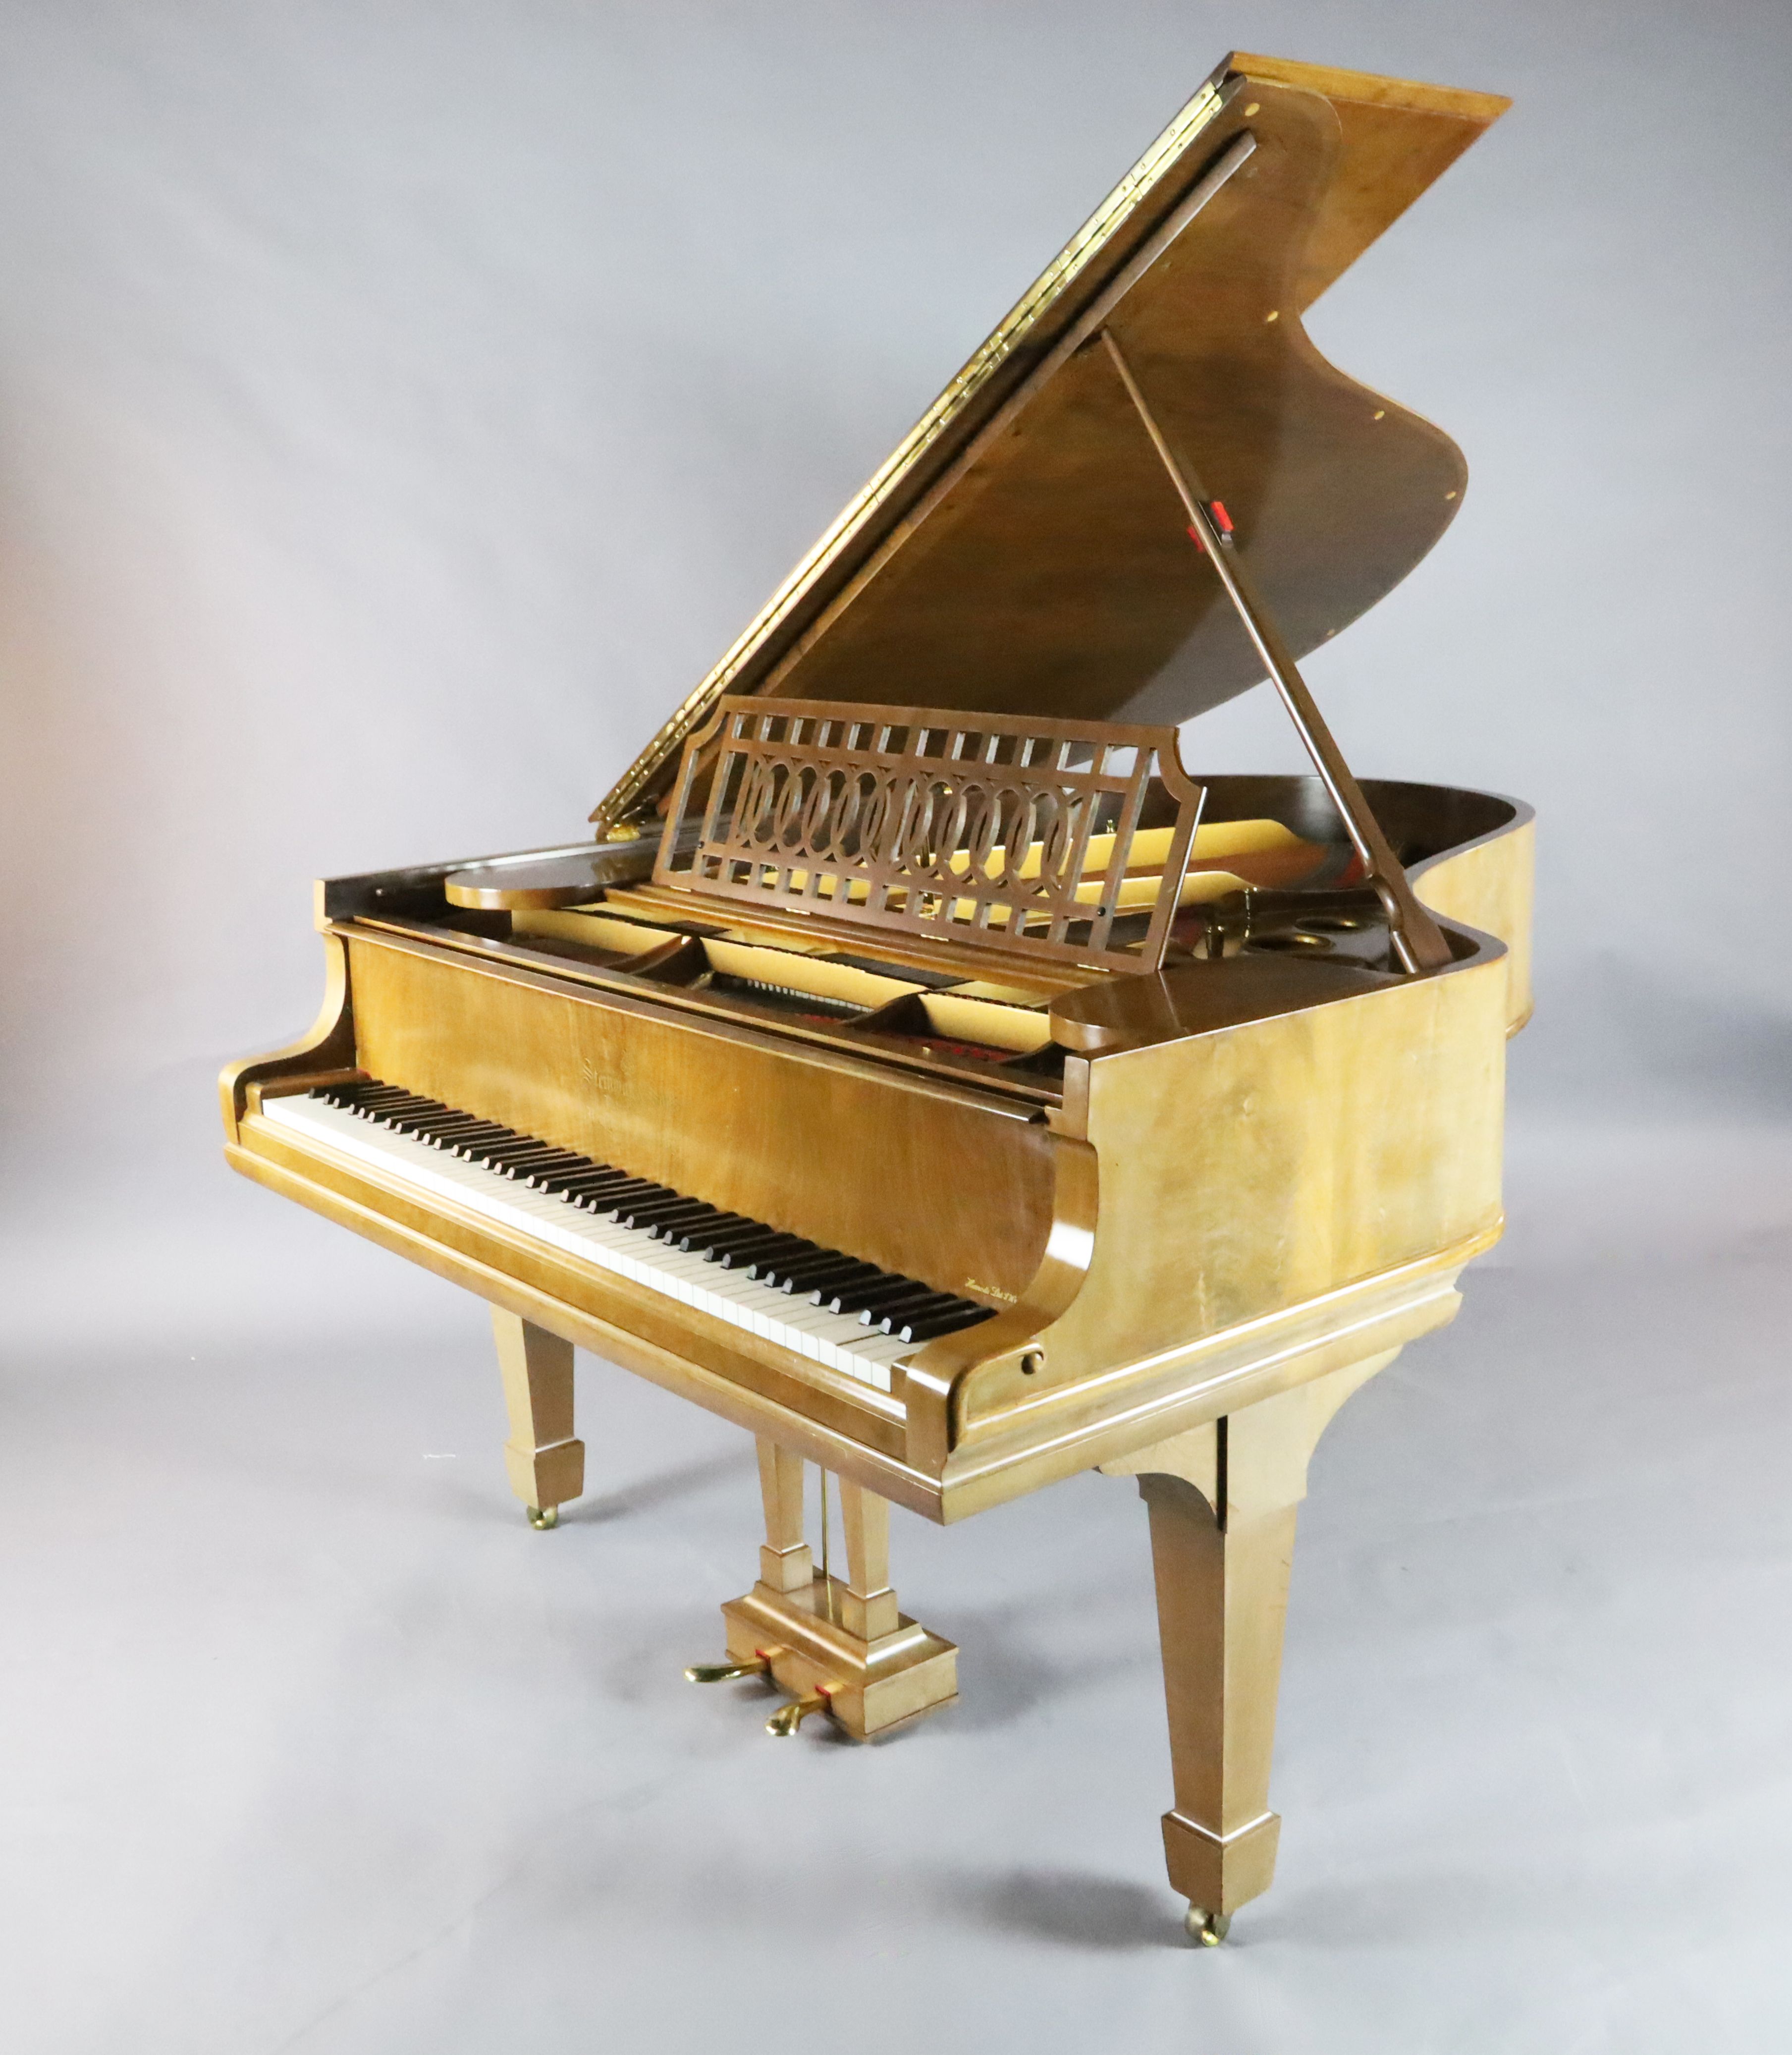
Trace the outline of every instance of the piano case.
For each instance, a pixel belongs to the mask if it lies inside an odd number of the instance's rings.
[[[888,1576],[888,1505],[950,1522],[1087,1469],[1138,1477],[1151,1520],[1174,1767],[1165,1852],[1195,1939],[1211,1943],[1274,1871],[1269,1767],[1293,1524],[1316,1438],[1350,1390],[1456,1310],[1458,1273],[1498,1237],[1504,1040],[1529,1013],[1530,811],[1496,795],[1353,777],[1298,668],[1411,570],[1460,507],[1466,467],[1443,432],[1328,365],[1302,325],[1308,306],[1506,107],[1501,98],[1235,53],[1204,83],[596,808],[593,840],[325,882],[317,893],[329,983],[311,1033],[223,1077],[228,1159],[253,1179],[463,1284],[491,1304],[510,1417],[510,1478],[539,1528],[583,1489],[571,1366],[584,1347],[722,1414],[758,1438],[766,1531],[756,1582],[723,1607],[725,1655],[695,1678],[763,1674],[786,1694],[774,1732],[819,1714],[860,1738],[947,1703],[957,1690],[952,1645],[900,1613]],[[1312,777],[1200,777],[1180,760],[1184,724],[1267,679],[1312,755]],[[838,1489],[846,1574],[818,1571],[802,1520],[806,1464]]]

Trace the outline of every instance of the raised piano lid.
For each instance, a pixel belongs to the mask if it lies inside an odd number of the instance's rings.
[[[1179,722],[1249,688],[1263,673],[1211,573],[1192,550],[1181,508],[1105,351],[1085,346],[1105,322],[1122,343],[1154,412],[1235,525],[1235,542],[1286,640],[1302,655],[1363,613],[1416,566],[1455,515],[1467,477],[1462,454],[1441,431],[1332,368],[1306,337],[1301,313],[1510,104],[1504,98],[1235,53],[1223,63],[1046,271],[593,813],[601,826],[644,815],[674,775],[682,741],[726,692],[1069,717]]]

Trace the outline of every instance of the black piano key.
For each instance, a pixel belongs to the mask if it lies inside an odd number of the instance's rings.
[[[455,1115],[450,1108],[432,1106],[427,1102],[419,1107],[403,1109],[387,1114],[380,1122],[393,1132],[416,1135],[429,1141],[443,1130],[451,1131],[469,1117]]]
[[[647,1224],[646,1231],[649,1238],[664,1242],[669,1251],[676,1247],[679,1235],[688,1228],[700,1233],[711,1225],[727,1217],[706,1202],[693,1201],[695,1211],[675,1210]]]
[[[768,1249],[757,1264],[750,1264],[750,1273],[762,1284],[782,1284],[794,1264],[807,1264],[832,1252],[815,1241],[805,1241],[797,1235],[791,1235],[791,1245],[786,1249]]]
[[[932,1286],[910,1280],[905,1289],[870,1293],[858,1308],[862,1322],[873,1328],[880,1327],[887,1315],[900,1315],[934,1308],[935,1303],[946,1296]]]
[[[722,1252],[718,1259],[723,1268],[740,1268],[748,1277],[768,1284],[778,1266],[818,1252],[817,1245],[794,1236],[779,1236],[769,1246]]]
[[[693,1201],[687,1196],[668,1190],[660,1198],[650,1197],[624,1201],[612,1209],[611,1216],[619,1225],[632,1229],[645,1229],[662,1220],[697,1218],[707,1209],[703,1202]]]
[[[475,1164],[492,1161],[500,1161],[532,1146],[528,1140],[505,1130],[495,1136],[464,1136],[455,1140],[454,1153]]]
[[[544,1146],[532,1138],[516,1137],[510,1140],[485,1145],[472,1145],[466,1152],[468,1161],[494,1169],[505,1168],[519,1158],[533,1158],[542,1153]]]
[[[909,1317],[924,1317],[966,1303],[955,1294],[943,1292],[924,1286],[924,1296],[916,1299],[905,1298],[864,1307],[861,1314],[861,1322],[869,1327],[880,1327],[885,1333],[893,1333],[896,1324]]]
[[[652,1230],[655,1238],[665,1240],[670,1247],[684,1252],[705,1253],[709,1248],[757,1231],[756,1225],[743,1217],[712,1208],[708,1217],[691,1223],[662,1223]]]
[[[787,1265],[780,1266],[777,1279],[768,1278],[767,1282],[781,1282],[806,1268],[818,1268],[857,1261],[838,1249],[817,1244],[812,1253],[793,1259]]]
[[[749,1215],[724,1210],[711,1230],[718,1238],[738,1237],[754,1235],[766,1236],[775,1235],[782,1232]]]
[[[359,1083],[350,1082],[336,1087],[323,1088],[317,1095],[344,1109],[357,1110],[371,1106],[390,1103],[411,1096],[401,1087],[377,1083]]]
[[[463,1133],[471,1133],[483,1125],[472,1116],[451,1112],[437,1113],[426,1110],[413,1114],[394,1114],[383,1123],[396,1132],[413,1134],[435,1146],[442,1146],[451,1138]]]
[[[609,1167],[601,1165],[589,1157],[577,1151],[562,1147],[556,1147],[553,1151],[556,1168],[563,1169],[569,1173],[576,1169],[588,1173]]]
[[[653,1181],[624,1175],[617,1182],[603,1190],[589,1194],[585,1202],[599,1212],[614,1214],[618,1208],[627,1210],[638,1205],[644,1207],[676,1202],[680,1196]]]
[[[497,1145],[498,1138],[476,1133],[463,1132],[436,1140],[435,1143],[444,1154],[464,1162],[477,1162]]]
[[[883,1272],[868,1280],[837,1284],[816,1294],[817,1302],[832,1311],[850,1314],[869,1307],[880,1309],[918,1301],[931,1295],[931,1288],[909,1279],[892,1277]]]
[[[444,1137],[439,1128],[440,1116],[427,1114],[414,1115],[397,1115],[383,1121],[376,1119],[375,1123],[388,1132],[418,1139],[432,1146],[440,1147],[444,1145]]]
[[[712,1218],[694,1225],[667,1229],[664,1237],[671,1244],[685,1252],[707,1253],[711,1248],[719,1248],[744,1239],[768,1234],[770,1231],[747,1217],[718,1209]]]
[[[561,1195],[573,1205],[602,1217],[610,1215],[616,1205],[644,1197],[648,1193],[660,1190],[648,1181],[624,1177],[604,1177],[585,1187],[582,1181]]]
[[[690,1205],[701,1209],[700,1213],[695,1214],[688,1224],[693,1231],[725,1233],[740,1224],[742,1217],[731,1213],[723,1209],[687,1194],[685,1197]],[[675,1240],[677,1233],[682,1231],[676,1222],[669,1221],[655,1226],[653,1232],[656,1239],[668,1234]]]
[[[647,1192],[661,1189],[645,1180],[632,1177],[623,1173],[609,1171],[587,1178],[573,1179],[560,1195],[583,1209],[603,1213],[618,1201],[644,1196]]]
[[[456,1131],[443,1142],[448,1153],[470,1161],[484,1148],[518,1139],[511,1130],[496,1122],[481,1122],[471,1127]]]
[[[921,1343],[940,1335],[970,1327],[994,1316],[992,1309],[967,1302],[956,1310],[944,1311],[928,1317],[911,1313],[892,1330],[896,1338],[904,1343]]]
[[[801,1256],[768,1266],[760,1280],[770,1287],[790,1292],[809,1290],[812,1282],[819,1282],[823,1277],[843,1273],[848,1268],[854,1266],[857,1260],[845,1256],[837,1250],[819,1249],[812,1256]]]
[[[794,1252],[798,1239],[758,1223],[744,1220],[737,1226],[711,1229],[687,1235],[680,1246],[712,1260],[730,1257],[735,1268],[754,1254]]]
[[[558,1150],[540,1163],[531,1166],[521,1174],[520,1181],[534,1189],[545,1189],[550,1180],[591,1173],[597,1167],[590,1159],[569,1150]]]
[[[777,1235],[781,1232],[750,1216],[719,1209],[717,1220],[706,1225],[703,1232],[713,1239],[717,1246],[727,1240],[738,1240],[750,1237],[768,1238]]]
[[[442,1118],[451,1115],[452,1110],[438,1102],[408,1094],[401,1096],[351,1106],[349,1110],[375,1126],[385,1125],[403,1119],[431,1118]]]
[[[545,1143],[538,1143],[522,1152],[508,1157],[500,1166],[507,1177],[521,1181],[536,1169],[548,1162],[558,1161],[564,1153]]]
[[[538,1180],[538,1188],[552,1195],[564,1197],[580,1196],[605,1182],[615,1183],[626,1175],[612,1167],[587,1162],[579,1165],[569,1165],[561,1171],[544,1173]]]
[[[854,1311],[863,1301],[854,1294],[874,1292],[908,1280],[896,1280],[875,1264],[856,1261],[845,1269],[813,1279],[806,1284],[800,1280],[794,1288],[798,1295],[805,1295],[815,1304],[833,1311]]]
[[[876,1266],[842,1256],[823,1267],[809,1266],[785,1275],[778,1288],[800,1298],[808,1298],[820,1304],[816,1293],[858,1283],[879,1281],[886,1275]]]
[[[942,1318],[967,1324],[983,1309],[955,1294],[939,1294],[926,1302],[900,1304],[870,1310],[863,1316],[870,1326],[900,1339],[907,1329],[916,1323],[928,1323]]]
[[[837,1256],[825,1264],[792,1264],[777,1282],[779,1290],[794,1293],[799,1299],[806,1299],[821,1289],[886,1278],[888,1272],[858,1259],[857,1256]]]

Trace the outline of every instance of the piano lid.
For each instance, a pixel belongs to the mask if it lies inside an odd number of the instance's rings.
[[[1258,683],[1264,671],[1186,529],[1186,517],[1105,349],[1091,346],[1105,326],[1120,341],[1155,415],[1234,524],[1234,542],[1297,656],[1326,641],[1396,584],[1432,547],[1456,510],[1467,474],[1459,451],[1440,430],[1332,368],[1306,337],[1300,314],[1510,104],[1504,98],[1235,53],[1223,63],[1046,271],[593,814],[604,825],[642,815],[672,782],[683,742],[728,692],[1065,718],[1178,723]]]

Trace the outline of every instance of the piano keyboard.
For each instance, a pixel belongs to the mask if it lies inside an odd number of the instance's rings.
[[[892,1367],[926,1341],[990,1317],[992,1309],[833,1250],[395,1087],[371,1080],[264,1099],[261,1114],[270,1125],[330,1147],[423,1193],[447,1197],[476,1214],[525,1233],[887,1392]]]

